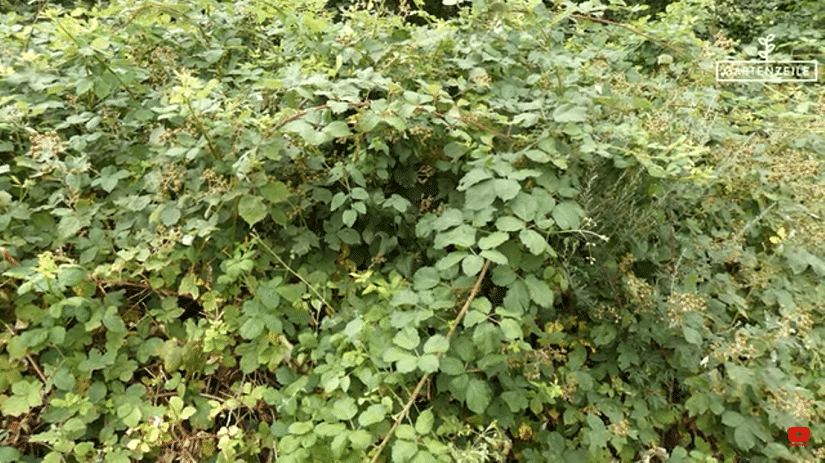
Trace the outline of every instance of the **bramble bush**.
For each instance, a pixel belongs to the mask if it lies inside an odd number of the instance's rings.
[[[69,10],[46,5],[36,12],[0,15],[0,306],[5,327],[0,355],[1,461],[50,462],[209,461],[359,462],[812,461],[823,458],[823,333],[825,96],[821,86],[754,84],[722,87],[714,82],[713,63],[736,53],[723,32],[705,41],[696,36],[711,15],[707,0],[671,3],[658,21],[607,22],[597,1],[548,9],[540,1],[475,2],[455,18],[414,27],[401,15],[380,16],[354,9],[335,22],[322,1],[113,1],[107,6]],[[787,427],[810,426],[810,447],[788,447]]]
[[[712,3],[713,15],[716,23],[722,27],[730,37],[744,44],[755,43],[757,38],[772,34],[782,38],[785,43],[783,52],[791,54],[794,48],[799,48],[805,53],[816,53],[823,39],[822,28],[825,24],[825,8],[821,2],[810,0],[797,1],[783,0],[719,0]]]

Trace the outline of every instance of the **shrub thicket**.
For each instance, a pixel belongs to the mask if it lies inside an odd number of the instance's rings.
[[[708,1],[673,3],[656,23],[642,19],[618,26],[599,21],[593,3],[548,10],[538,1],[478,2],[451,21],[413,27],[400,18],[353,11],[336,23],[321,2],[115,0],[107,7],[0,15],[0,305],[5,328],[0,344],[0,412],[6,428],[0,461],[338,461],[349,462],[506,461],[800,461],[823,457],[823,250],[823,180],[825,92],[805,85],[721,87],[713,81],[713,62],[735,53],[723,34],[702,42],[693,30],[709,19]],[[811,447],[788,447],[789,426],[810,426]]]

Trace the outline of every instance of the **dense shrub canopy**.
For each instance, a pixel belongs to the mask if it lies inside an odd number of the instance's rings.
[[[658,18],[615,23],[596,1],[546,7],[541,1],[474,2],[447,22],[431,17],[423,24],[355,8],[336,20],[323,1],[114,1],[106,6],[68,10],[47,5],[35,12],[0,14],[0,307],[5,325],[0,356],[0,412],[7,431],[0,452],[2,461],[340,461],[344,462],[515,461],[812,461],[823,456],[823,334],[825,97],[821,86],[800,84],[721,86],[714,81],[714,61],[737,58],[736,42],[706,27],[714,21],[708,1],[673,2]],[[810,447],[788,447],[787,429],[809,426]]]

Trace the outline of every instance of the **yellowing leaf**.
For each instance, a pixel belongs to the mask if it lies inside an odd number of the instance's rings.
[[[787,234],[785,229],[783,225],[779,227],[776,232],[776,236],[771,236],[769,239],[770,242],[776,245],[780,244],[786,240]]]

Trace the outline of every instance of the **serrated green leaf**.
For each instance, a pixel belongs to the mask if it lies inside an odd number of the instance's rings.
[[[520,317],[523,312],[528,308],[530,299],[529,289],[527,287],[526,283],[520,280],[515,280],[508,286],[506,294],[503,301],[503,308],[499,307],[496,311],[498,313],[506,313],[506,315],[516,318]]]
[[[485,180],[480,183],[468,188],[465,194],[465,207],[469,210],[482,210],[491,207],[497,196],[494,180]]]
[[[587,113],[585,108],[579,106],[575,106],[571,104],[562,104],[553,111],[553,119],[557,122],[561,123],[572,122],[581,122],[587,120]]]
[[[694,417],[703,414],[708,411],[710,402],[706,393],[697,392],[692,395],[685,403],[685,408],[689,411],[690,416]]]
[[[276,288],[276,292],[282,297],[291,303],[293,303],[301,298],[306,291],[306,286],[302,283],[298,283],[300,284],[281,285]]]
[[[11,397],[7,398],[0,408],[3,413],[10,416],[19,416],[28,412],[32,408],[25,399],[24,397],[16,396]]]
[[[450,244],[460,246],[463,248],[469,248],[475,245],[476,229],[466,224],[462,224],[454,229],[449,231],[437,234],[434,239],[434,247],[437,249],[442,249]]]
[[[722,415],[722,421],[726,426],[731,427],[737,427],[741,425],[745,421],[745,417],[738,413],[733,411],[727,410]]]
[[[84,227],[89,226],[90,222],[89,218],[85,216],[81,216],[76,213],[70,213],[70,214],[63,216],[58,224],[57,230],[58,232],[58,236],[62,238],[68,238],[74,236]]]
[[[183,349],[176,345],[175,341],[166,341],[159,350],[159,355],[163,361],[165,370],[170,373],[177,371],[180,367],[183,361]],[[89,353],[89,358],[90,368],[100,369],[107,365],[104,363],[100,362],[100,355],[93,351]]]
[[[799,248],[790,247],[783,254],[794,274],[797,275],[803,272],[810,266],[818,276],[825,276],[825,262],[817,256],[808,252],[807,250]]]
[[[413,458],[410,463],[438,463],[438,461],[429,451],[421,449],[417,452]],[[441,454],[446,454],[446,450],[439,452]],[[430,443],[430,446],[435,446],[435,443]],[[449,1],[451,0],[444,0]]]
[[[347,123],[342,121],[333,121],[323,129],[326,136],[331,139],[346,137],[352,134],[350,130]]]
[[[397,116],[391,115],[393,116],[383,117],[383,121],[397,130],[402,132],[406,130],[406,122],[401,118]]]
[[[465,315],[463,323],[465,327],[471,327],[487,319],[487,315],[476,310],[471,310]]]
[[[238,212],[241,216],[250,226],[262,220],[267,215],[267,209],[259,196],[244,195],[240,200],[238,206]]]
[[[349,103],[342,101],[330,101],[326,103],[334,114],[340,114],[346,112],[349,108]]]
[[[533,126],[540,118],[540,114],[530,113],[523,113],[514,117],[512,124],[517,125],[528,128]]]
[[[453,252],[442,258],[435,264],[435,268],[441,272],[445,272],[457,265],[469,254],[466,252]]]
[[[583,211],[577,203],[572,201],[564,201],[557,204],[552,210],[551,214],[558,227],[563,230],[569,230],[578,229],[580,225],[580,221],[583,215]]]
[[[467,255],[462,262],[462,269],[465,275],[470,276],[474,276],[478,274],[483,266],[485,260],[481,257],[476,255]]]
[[[510,232],[517,231],[525,229],[525,223],[517,218],[509,216],[501,217],[496,221],[496,228],[501,231],[506,232]]]
[[[420,338],[416,328],[410,325],[406,326],[395,335],[393,339],[393,343],[407,350],[414,350],[420,343]]]
[[[439,360],[437,356],[431,354],[427,354],[418,358],[418,367],[422,372],[430,374],[438,371],[439,367]]]
[[[349,397],[348,397],[334,401],[332,408],[333,414],[339,419],[343,421],[347,421],[353,418],[357,413],[358,409],[354,399]]]
[[[343,212],[342,220],[344,224],[348,227],[352,227],[356,220],[358,215],[356,211],[352,209]]]
[[[239,333],[244,339],[251,340],[256,338],[262,334],[264,329],[264,324],[260,322],[257,318],[248,318],[243,324],[240,328]]]
[[[347,195],[346,194],[342,192],[338,192],[333,196],[330,207],[331,211],[334,211],[340,207],[345,201],[347,197]]]
[[[302,435],[307,433],[313,430],[314,426],[311,421],[305,421],[303,422],[295,422],[290,425],[288,429],[288,433],[295,435]]]
[[[393,194],[391,197],[386,199],[383,204],[384,207],[391,207],[400,213],[404,213],[412,204],[405,198],[397,194]]]
[[[746,451],[752,449],[756,444],[756,437],[753,432],[750,426],[741,425],[735,428],[734,431],[734,439],[739,447]]]
[[[87,273],[85,269],[79,266],[62,266],[57,274],[58,282],[65,287],[72,287],[80,284],[86,277]]]
[[[188,295],[194,299],[198,299],[200,292],[199,287],[198,287],[196,275],[189,273],[183,277],[179,286],[178,290],[178,294],[184,295]]]
[[[287,185],[279,181],[273,181],[275,182],[270,182],[261,188],[261,196],[268,201],[272,203],[278,203],[287,200],[290,194],[290,192]]]
[[[328,437],[333,437],[338,435],[346,431],[346,426],[342,423],[330,423],[322,422],[317,425],[314,430],[315,434]]]
[[[400,424],[396,430],[395,434],[398,439],[411,440],[416,439],[416,434],[415,430],[412,425],[406,424]]]
[[[76,87],[76,91],[78,96],[82,95],[89,91],[94,85],[94,80],[86,78],[79,81]]]
[[[386,414],[386,407],[382,404],[373,404],[368,407],[364,412],[359,415],[358,421],[360,425],[365,427],[373,424],[381,422],[384,418]]]
[[[121,417],[122,421],[128,426],[133,427],[137,427],[142,417],[142,413],[139,407],[134,406],[130,404],[125,405],[128,409],[127,413]]]
[[[421,412],[418,417],[415,424],[415,431],[420,435],[425,435],[430,433],[432,429],[434,422],[434,415],[430,408]]]
[[[508,265],[509,261],[505,255],[498,251],[494,250],[485,250],[480,252],[480,256],[486,259],[488,259],[492,262],[496,264],[503,265]]]
[[[403,290],[397,293],[392,297],[391,302],[391,306],[410,305],[414,305],[418,303],[419,299],[417,293],[408,289],[407,290]],[[402,327],[405,323],[398,326],[392,325],[396,327]],[[400,312],[396,312],[392,315],[398,314]]]
[[[316,131],[313,125],[301,119],[297,119],[289,122],[283,126],[283,130],[285,131],[294,133],[298,135],[309,145],[318,145],[328,140],[329,138],[321,132]]]
[[[588,435],[589,441],[589,446],[592,451],[597,448],[603,447],[606,444],[610,437],[610,433],[600,418],[588,412],[586,420],[590,429]]]
[[[524,280],[530,294],[530,298],[540,306],[543,308],[549,308],[553,306],[554,298],[553,292],[545,282],[540,280],[533,275],[527,275]]]
[[[701,334],[695,329],[686,325],[683,325],[682,328],[683,335],[686,341],[690,343],[698,346],[702,344],[703,340]]]
[[[376,440],[372,433],[365,430],[357,430],[349,433],[349,438],[353,448],[361,450],[366,449],[370,445]]]
[[[550,160],[550,156],[543,151],[539,150],[532,149],[525,152],[525,156],[531,160],[540,163],[545,163]]]
[[[458,187],[456,188],[458,191],[462,191],[466,190],[470,187],[484,180],[492,178],[492,173],[486,169],[476,168],[465,174],[460,181]]]
[[[160,213],[159,217],[164,226],[170,227],[178,222],[181,216],[180,210],[176,207],[170,205],[166,205]]]
[[[409,463],[418,451],[418,445],[414,442],[399,439],[394,442],[392,449],[392,463]]]
[[[256,297],[261,303],[265,307],[269,309],[274,309],[280,304],[280,297],[277,291],[282,281],[278,276],[276,278],[259,284],[256,290]]]
[[[448,157],[456,160],[465,153],[467,152],[467,147],[453,142],[451,142],[444,146],[443,153]]]
[[[500,327],[505,337],[511,340],[521,339],[522,335],[521,327],[517,321],[511,318],[506,318],[500,321]]]
[[[41,405],[43,402],[43,398],[41,394],[42,387],[40,383],[36,381],[23,380],[13,384],[11,388],[13,395],[3,405],[2,411],[6,413],[6,403],[13,398],[18,398],[21,402],[9,407],[9,414],[16,416],[20,413],[12,413],[12,410],[18,411],[24,406],[28,409]]]
[[[395,364],[398,372],[403,373],[409,373],[415,371],[418,367],[418,357],[412,355],[408,355],[403,358],[399,360]]]
[[[337,231],[336,235],[340,240],[350,245],[356,245],[360,243],[361,239],[359,233],[355,230],[351,228],[347,228]]]
[[[438,271],[432,267],[423,267],[416,271],[413,277],[413,281],[414,289],[421,290],[431,289],[440,283],[441,279]]]
[[[534,220],[538,206],[537,200],[531,195],[521,192],[520,192],[510,204],[510,206],[514,214],[523,221],[529,221]],[[524,228],[523,226],[518,229]]]
[[[465,373],[465,368],[463,364],[459,359],[453,357],[445,356],[440,359],[440,371],[446,374],[454,376],[459,375]]]
[[[598,346],[603,346],[608,344],[614,340],[616,336],[616,329],[611,325],[602,324],[597,326],[592,330],[592,334],[593,342]]]
[[[533,230],[527,229],[523,229],[519,235],[520,241],[524,244],[533,255],[540,255],[546,250],[547,244],[543,237],[540,234]]]
[[[449,349],[449,341],[444,335],[436,334],[429,338],[425,343],[423,347],[423,351],[428,354],[433,354],[445,352]]]
[[[456,226],[462,224],[464,220],[462,211],[452,208],[448,208],[439,215],[432,224],[433,229],[437,231],[442,231]]]
[[[466,395],[466,403],[468,408],[475,413],[480,414],[484,413],[491,401],[491,391],[488,385],[484,382],[477,379],[471,379],[468,385]]]
[[[115,309],[112,308],[111,312],[107,311],[106,315],[103,317],[102,321],[107,330],[113,333],[126,333],[127,329],[122,319]]]
[[[498,231],[491,234],[478,240],[478,244],[480,248],[484,250],[489,249],[495,248],[509,239],[509,234],[505,232]]]
[[[369,198],[369,194],[364,188],[358,187],[356,187],[351,190],[350,195],[354,199],[363,201]]]
[[[527,408],[529,404],[524,391],[505,391],[501,396],[510,409],[512,413],[519,413],[523,411]]]
[[[70,390],[75,387],[76,383],[74,375],[64,366],[57,370],[54,375],[53,380],[56,387],[61,390],[66,391]],[[12,377],[13,375],[7,373],[7,376]],[[14,382],[14,377],[10,379]]]
[[[495,179],[493,183],[494,188],[498,197],[505,201],[508,201],[516,197],[521,190],[520,184],[516,180],[506,179]]]

